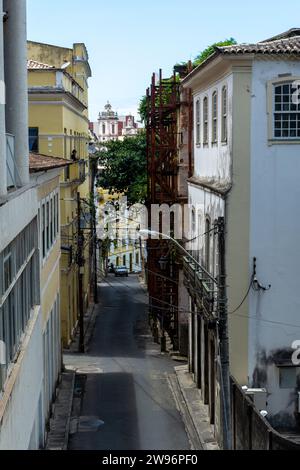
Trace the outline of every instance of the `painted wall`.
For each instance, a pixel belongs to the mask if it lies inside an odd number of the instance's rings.
[[[69,253],[63,251],[60,264],[61,274],[61,312],[63,345],[68,346],[73,336],[78,320],[78,295],[77,282],[78,274],[75,262],[77,222],[77,207],[76,202],[77,192],[80,192],[81,197],[89,199],[90,185],[88,160],[89,124],[86,110],[82,104],[59,93],[43,97],[30,92],[29,122],[31,127],[39,127],[39,151],[45,154],[70,159],[72,150],[76,148],[78,157],[86,160],[86,181],[81,185],[79,179],[79,163],[70,166],[70,177],[67,181],[63,171],[61,178],[61,217],[62,245],[73,248],[73,256],[71,265],[69,265]],[[36,43],[28,42],[28,58],[59,67],[64,63],[70,60],[70,65],[66,70],[80,85],[83,89],[80,93],[80,99],[87,104],[88,90],[87,81],[90,73],[85,62],[81,62],[81,57],[87,59],[87,54],[83,44],[74,45],[73,49],[67,49]],[[85,307],[87,307],[89,299],[89,271],[88,267],[89,253],[89,247],[87,244],[85,251],[86,266],[83,285]],[[52,72],[55,77],[55,84],[61,86],[67,91],[71,90],[71,82],[69,78],[59,72]],[[38,87],[40,82],[40,74],[30,70],[29,75],[31,88]],[[52,86],[53,80],[47,72],[49,78],[48,87]],[[78,86],[71,91],[77,96]]]
[[[249,265],[250,204],[250,127],[251,105],[251,68],[247,63],[242,66],[235,67],[233,74],[233,95],[232,114],[233,118],[231,131],[233,135],[232,140],[232,188],[227,198],[226,211],[226,260],[229,334],[230,342],[230,367],[231,373],[240,384],[244,385],[248,379],[248,298],[235,314],[231,314],[239,306],[248,290],[251,276]]]
[[[279,74],[292,74],[295,78],[300,76],[300,62],[255,60],[253,67],[252,94],[251,175],[251,221],[250,262],[253,257],[257,257],[259,282],[273,287],[266,293],[251,292],[249,312],[250,316],[249,347],[249,378],[252,385],[267,388],[269,394],[268,401],[268,410],[273,416],[273,422],[278,425],[295,424],[297,393],[300,389],[300,369],[296,370],[298,378],[294,388],[286,389],[279,389],[279,368],[273,363],[279,360],[290,361],[292,353],[291,346],[294,340],[300,340],[300,322],[299,273],[300,257],[299,244],[300,222],[298,215],[300,195],[299,175],[300,171],[300,144],[293,143],[268,145],[267,82],[277,78]],[[292,76],[286,79],[293,81]]]
[[[39,424],[43,422],[43,418],[40,407],[40,398],[42,393],[43,375],[42,323],[42,318],[39,306],[35,311],[28,325],[26,336],[24,340],[20,355],[8,382],[6,389],[11,389],[9,400],[4,413],[0,426],[0,450],[26,450],[30,447],[30,443],[32,432],[35,426],[39,427]],[[36,440],[31,443],[31,447],[37,449],[39,444]]]
[[[36,216],[38,207],[36,188],[30,188],[19,193],[13,192],[7,203],[0,207],[0,225],[1,229],[0,246],[0,253],[13,240]]]
[[[208,86],[203,86],[203,88],[194,93],[194,116],[196,113],[196,103],[200,98],[201,145],[194,144],[194,176],[206,179],[208,183],[220,183],[223,185],[230,182],[231,175],[230,172],[230,160],[232,145],[232,134],[228,133],[228,139],[227,143],[221,142],[222,126],[221,118],[222,92],[223,87],[227,85],[228,95],[228,129],[231,129],[232,123],[232,104],[233,76],[230,74],[221,78]],[[218,143],[212,143],[212,95],[216,90],[218,94]],[[203,146],[203,99],[208,96],[208,144]],[[195,115],[194,122],[196,122]]]

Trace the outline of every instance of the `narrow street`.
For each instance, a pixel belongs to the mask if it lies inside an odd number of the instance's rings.
[[[83,386],[78,424],[71,432],[69,443],[69,450],[189,450],[190,446],[183,422],[175,404],[168,382],[168,375],[174,373],[175,363],[167,356],[161,355],[158,345],[154,344],[148,328],[147,313],[147,297],[136,277],[117,279],[110,275],[107,282],[100,285],[101,301],[93,335],[86,355],[69,355],[65,357],[65,362],[76,367],[78,380]]]

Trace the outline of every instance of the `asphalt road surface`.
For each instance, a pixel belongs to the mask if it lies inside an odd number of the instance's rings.
[[[168,375],[174,373],[175,363],[166,355],[160,355],[159,346],[154,344],[148,328],[147,315],[147,298],[136,276],[116,279],[112,275],[100,287],[100,295],[101,301],[94,331],[87,354],[80,356],[67,356],[68,363],[76,366],[78,376],[77,387],[78,397],[82,391],[81,405],[78,413],[79,419],[73,423],[69,443],[69,450],[190,450],[190,445],[181,416],[176,407],[168,381]]]

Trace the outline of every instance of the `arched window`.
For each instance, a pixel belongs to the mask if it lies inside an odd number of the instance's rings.
[[[212,96],[212,143],[217,143],[218,137],[218,96],[217,91],[215,91]]]
[[[222,142],[227,142],[228,135],[227,124],[228,104],[227,88],[225,85],[222,90]]]
[[[196,102],[196,120],[195,118],[196,126],[196,145],[200,145],[201,137],[201,126],[200,109],[200,101],[199,98]]]
[[[204,144],[208,144],[208,99],[206,96],[203,101],[203,142]]]

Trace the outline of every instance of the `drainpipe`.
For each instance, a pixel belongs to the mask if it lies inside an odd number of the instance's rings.
[[[6,158],[6,148],[5,125],[5,103],[4,70],[4,59],[3,36],[3,0],[0,0],[0,176],[1,174],[0,183],[0,197],[6,195],[7,191],[7,181]]]
[[[26,18],[26,0],[3,0],[3,6],[6,13],[7,11],[7,18],[4,24],[4,48],[5,70],[6,94],[7,99],[6,114],[6,132],[15,135],[15,161],[21,185],[25,185],[29,183],[29,155],[28,132],[28,95],[27,72],[27,41]]]

